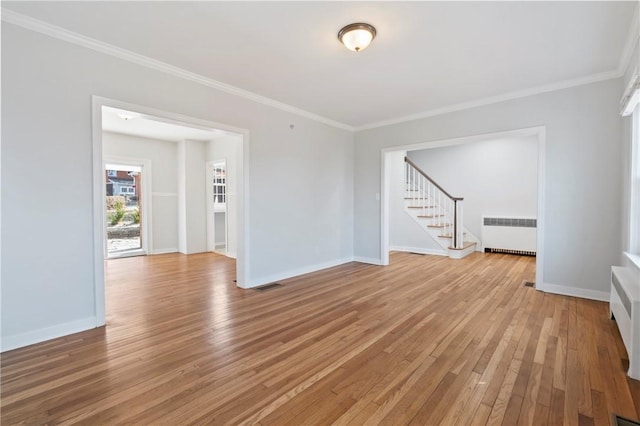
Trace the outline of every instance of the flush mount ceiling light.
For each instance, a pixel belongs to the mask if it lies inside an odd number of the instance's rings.
[[[348,49],[353,51],[358,52],[366,48],[376,36],[376,30],[372,25],[365,23],[354,23],[346,26],[339,31],[338,38]]]

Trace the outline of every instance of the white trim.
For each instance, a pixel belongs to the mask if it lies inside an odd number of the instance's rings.
[[[6,22],[74,44],[133,63],[190,81],[233,95],[237,96],[271,107],[316,121],[330,126],[346,130],[353,131],[353,127],[348,125],[252,92],[224,83],[143,55],[124,49],[115,46],[31,17],[3,8],[2,13],[2,20]]]
[[[609,302],[610,300],[610,293],[608,292],[560,285],[552,284],[541,282],[536,282],[536,289],[543,292],[548,293],[581,298],[600,301]]]
[[[151,194],[152,196],[165,197],[177,197],[178,195],[177,193],[161,192],[152,192]]]
[[[493,104],[516,99],[523,98],[540,94],[603,81],[618,78],[622,76],[622,72],[618,70],[614,70],[591,75],[575,79],[562,81],[555,83],[502,94],[443,107],[405,116],[384,120],[355,127],[355,131],[362,131],[431,117]]]
[[[358,256],[354,256],[353,259],[354,263],[355,262],[370,264],[380,266],[385,266],[383,262],[379,259],[372,258],[368,257]]]
[[[0,352],[5,352],[10,350],[27,346],[37,343],[79,332],[95,328],[97,322],[95,317],[91,316],[78,320],[51,326],[14,335],[4,336],[2,339]]]
[[[262,286],[273,283],[277,281],[283,280],[314,272],[348,263],[353,261],[353,258],[349,257],[307,266],[259,278],[251,280],[250,285],[243,288],[253,288]]]
[[[428,255],[449,256],[449,254],[443,250],[427,249],[415,247],[395,246],[391,246],[388,251],[395,251],[413,253]]]
[[[218,129],[239,134],[243,137],[242,149],[243,169],[238,171],[236,191],[240,194],[237,205],[237,245],[236,278],[238,287],[245,288],[249,273],[249,230],[244,228],[249,225],[249,173],[250,131],[215,122],[190,117],[174,113],[93,95],[92,100],[93,197],[94,278],[95,318],[97,326],[105,325],[105,288],[103,248],[103,224],[105,220],[103,208],[105,186],[103,182],[104,176],[102,155],[102,106],[106,106],[138,112],[187,125],[193,124],[211,129]]]
[[[380,205],[381,232],[380,255],[380,265],[384,266],[389,265],[389,215],[389,202],[386,201],[389,197],[390,189],[390,171],[387,165],[387,156],[393,151],[387,151],[383,150],[381,153],[381,172]],[[406,150],[401,149],[400,151],[404,151],[406,156]]]
[[[510,138],[518,138],[538,135],[545,126],[538,126],[534,127],[524,128],[474,135],[440,140],[429,141],[383,148],[382,152],[406,151],[446,147],[476,142]]]
[[[94,260],[93,264],[94,274],[94,294],[95,326],[98,327],[106,324],[105,305],[105,272],[104,268],[105,240],[106,211],[104,207],[106,188],[104,182],[104,168],[102,148],[102,106],[101,102],[98,98],[92,97],[92,158],[93,180],[93,201],[92,205],[93,223],[93,232]]]
[[[633,72],[630,79],[628,84],[624,92],[620,102],[620,112],[621,116],[626,117],[632,115],[637,105],[640,101],[640,73],[637,67],[636,67]]]
[[[538,136],[538,155],[537,220],[536,243],[537,247],[536,266],[537,281],[543,281],[544,263],[544,250],[545,176],[546,128],[542,126],[534,127],[448,139],[385,148],[381,150],[381,185],[382,191],[380,199],[380,215],[381,219],[380,228],[380,239],[381,257],[380,264],[389,265],[389,239],[388,208],[387,203],[389,187],[388,182],[389,178],[385,160],[387,154],[392,152],[425,149],[479,142],[494,139],[517,138],[529,136]]]
[[[114,163],[118,165],[133,166],[140,166],[142,175],[140,193],[141,194],[139,203],[142,207],[141,241],[142,243],[141,250],[143,254],[147,254],[151,252],[153,247],[152,228],[153,206],[151,194],[152,194],[152,182],[153,178],[152,163],[151,159],[134,158],[128,157],[103,155],[103,169],[106,169],[106,165],[110,163]],[[117,257],[122,257],[117,255],[113,256],[108,256],[107,245],[107,238],[104,238],[105,243],[104,250],[104,258]],[[103,207],[106,212],[106,198],[105,196]],[[106,236],[106,219],[103,226]]]
[[[537,137],[538,135],[538,142],[537,177],[538,181],[537,194],[537,209],[536,232],[536,282],[544,282],[544,255],[545,205],[546,195],[545,191],[546,171],[546,127],[543,126],[538,128]]]
[[[640,255],[638,255],[631,253],[625,251],[624,254],[629,260],[631,263],[633,265],[638,269],[640,270]]]
[[[176,253],[178,252],[178,248],[176,247],[174,248],[155,249],[149,254],[154,255],[159,255],[163,254]]]

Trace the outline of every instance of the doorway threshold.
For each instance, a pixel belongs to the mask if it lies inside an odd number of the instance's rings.
[[[141,256],[145,256],[146,254],[145,250],[139,249],[135,249],[133,250],[127,250],[112,252],[108,253],[107,258],[107,259],[111,259],[128,257]]]

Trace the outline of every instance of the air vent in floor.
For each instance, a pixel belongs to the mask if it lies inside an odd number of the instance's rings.
[[[526,287],[535,287],[535,282],[531,281],[524,281],[523,284]]]

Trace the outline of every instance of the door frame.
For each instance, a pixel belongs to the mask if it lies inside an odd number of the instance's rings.
[[[380,265],[389,265],[389,201],[390,181],[387,154],[396,151],[407,151],[443,147],[485,141],[493,139],[516,138],[536,135],[538,148],[537,153],[537,217],[536,240],[536,287],[539,291],[544,289],[543,269],[544,259],[545,197],[545,158],[546,126],[535,127],[456,138],[438,140],[407,145],[402,145],[386,148],[381,150],[380,219]]]
[[[153,254],[152,211],[153,209],[151,197],[152,191],[152,161],[149,159],[142,159],[127,157],[103,155],[103,168],[106,168],[107,163],[119,165],[141,167],[141,182],[139,206],[142,206],[141,229],[141,250],[146,254]],[[106,219],[103,221],[104,231],[104,259],[108,258],[107,226]],[[103,186],[104,196],[103,198],[105,214],[106,212],[106,181]],[[118,256],[112,257],[117,258]]]
[[[228,184],[228,166],[226,157],[211,161],[207,161],[205,165],[206,169],[206,173],[207,209],[207,250],[211,252],[227,255],[228,251],[228,207],[227,203],[229,200],[228,195],[228,186],[225,195],[225,253],[216,250],[215,225],[215,215],[213,197],[213,165],[224,161],[225,165],[226,183]]]
[[[105,194],[102,131],[102,106],[124,109],[145,114],[169,123],[207,129],[218,129],[242,135],[242,168],[237,171],[237,232],[236,285],[241,288],[248,288],[250,259],[249,254],[249,194],[250,134],[249,130],[220,123],[187,116],[154,108],[93,95],[91,101],[92,123],[93,212],[94,292],[96,327],[104,326],[106,322],[105,303],[105,263],[103,254],[104,248],[104,234],[105,212],[103,208]]]

